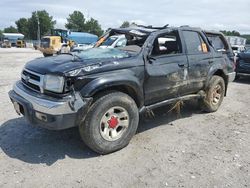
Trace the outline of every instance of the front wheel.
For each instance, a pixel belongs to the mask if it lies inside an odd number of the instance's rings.
[[[139,114],[137,106],[135,102],[131,97],[124,93],[118,92],[113,92],[101,97],[94,102],[91,107],[83,123],[79,127],[80,134],[83,140],[87,146],[98,153],[103,154],[107,154],[118,150],[123,148],[128,145],[129,142],[133,136],[136,132],[138,126],[139,120]]]
[[[206,96],[202,101],[202,106],[204,111],[209,112],[213,112],[217,111],[221,104],[223,100],[225,93],[225,82],[223,78],[219,76],[215,75],[211,77],[211,79],[207,88],[206,92]]]

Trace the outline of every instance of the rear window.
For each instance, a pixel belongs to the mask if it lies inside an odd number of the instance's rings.
[[[227,48],[224,41],[222,40],[222,36],[219,35],[207,34],[208,39],[212,45],[215,50],[220,51],[226,51],[227,49]]]

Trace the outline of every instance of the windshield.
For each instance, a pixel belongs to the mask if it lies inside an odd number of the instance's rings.
[[[49,48],[50,44],[50,38],[42,38],[41,41],[41,47],[45,48]]]
[[[112,36],[110,37],[103,43],[102,44],[101,46],[110,46],[116,41],[118,37]]]
[[[130,54],[128,52],[113,48],[104,48],[106,49],[100,48],[92,48],[81,52],[78,54],[77,54],[80,58],[85,59],[111,59],[109,58],[118,59],[130,57]]]

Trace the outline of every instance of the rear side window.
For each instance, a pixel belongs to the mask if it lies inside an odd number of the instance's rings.
[[[199,33],[192,31],[183,31],[184,38],[186,43],[188,53],[190,54],[194,54],[207,53],[208,51],[208,47],[204,40],[202,38]]]
[[[216,51],[222,51],[222,52],[227,50],[228,48],[225,44],[225,42],[223,41],[221,36],[219,35],[207,34],[207,36],[210,42]]]

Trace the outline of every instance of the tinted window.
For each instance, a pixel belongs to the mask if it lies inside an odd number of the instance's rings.
[[[225,51],[226,50],[225,46],[223,42],[219,36],[214,36],[216,35],[212,36],[208,36],[208,38],[210,41],[215,50],[220,51]]]
[[[197,32],[191,31],[184,31],[183,33],[185,40],[187,48],[187,50],[189,54],[193,54],[206,53],[208,50],[208,48],[206,44],[199,34]]]

